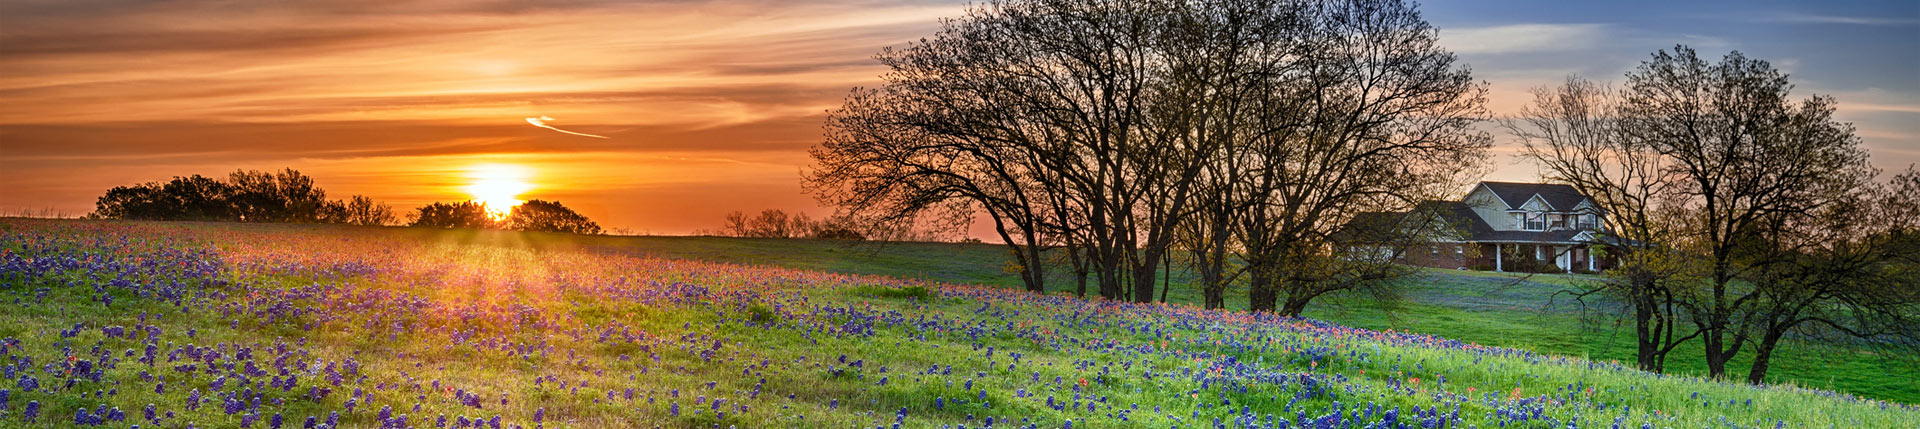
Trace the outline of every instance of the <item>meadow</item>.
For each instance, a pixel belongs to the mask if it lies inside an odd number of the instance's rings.
[[[1003,258],[986,247],[940,244],[865,247],[815,242],[766,243],[753,240],[586,238],[511,232],[317,226],[0,219],[0,382],[0,427],[685,427],[1094,428],[1117,427],[1920,427],[1920,407],[1827,390],[1786,385],[1762,387],[1643,373],[1613,361],[1495,346],[1446,337],[1168,304],[1135,304],[1029,294],[998,285]],[[1474,308],[1503,310],[1528,296],[1427,294],[1380,322],[1445,326],[1434,319],[1473,317]],[[1378,310],[1335,299],[1321,314],[1365,321]]]

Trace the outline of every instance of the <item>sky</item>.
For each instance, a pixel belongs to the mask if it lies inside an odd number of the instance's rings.
[[[640,234],[683,234],[715,229],[726,212],[772,208],[828,215],[798,184],[824,117],[853,87],[877,85],[883,69],[872,55],[934,33],[941,18],[961,15],[964,2],[794,2],[770,0],[626,2],[585,0],[523,1],[324,0],[300,2],[0,0],[0,213],[84,214],[107,188],[194,174],[220,176],[237,169],[296,169],[313,176],[335,199],[362,193],[404,212],[429,202],[466,200],[489,171],[510,170],[527,182],[516,198],[558,200],[608,227]],[[1491,111],[1512,114],[1529,100],[1528,89],[1561,81],[1570,73],[1612,83],[1656,50],[1686,43],[1712,59],[1734,49],[1790,72],[1798,98],[1817,93],[1838,97],[1840,119],[1854,123],[1878,167],[1895,171],[1920,162],[1920,2],[1668,1],[1654,2],[1435,1],[1419,7],[1446,45],[1492,87]],[[1513,157],[1518,147],[1502,136],[1489,180],[1537,181],[1538,169]]]

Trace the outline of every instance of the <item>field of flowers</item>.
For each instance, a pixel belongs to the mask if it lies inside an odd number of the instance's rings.
[[[761,267],[655,259],[512,232],[422,232],[375,228],[0,219],[0,427],[287,428],[825,427],[1054,428],[1161,427],[1289,428],[1294,427],[1920,427],[1920,408],[1812,389],[1750,386],[1644,374],[1621,365],[1481,346],[1438,338],[1187,307],[1090,301],[1001,289]]]

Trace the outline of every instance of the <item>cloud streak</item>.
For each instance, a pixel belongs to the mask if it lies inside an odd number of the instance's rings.
[[[1441,43],[1456,53],[1467,54],[1508,54],[1571,50],[1588,47],[1605,38],[1609,25],[1587,23],[1561,24],[1529,23],[1483,27],[1452,29],[1442,29],[1440,33]]]
[[[839,105],[851,87],[876,85],[885,69],[872,55],[936,33],[939,18],[960,16],[966,0],[790,2],[776,0],[556,1],[340,0],[277,2],[92,0],[0,2],[0,169],[0,209],[46,206],[85,213],[102,190],[115,186],[188,174],[222,174],[236,168],[297,167],[322,179],[335,192],[364,193],[404,209],[428,201],[462,198],[456,172],[466,162],[526,162],[555,173],[532,197],[560,198],[606,224],[684,233],[729,211],[776,207],[821,213],[797,184],[795,173],[809,162],[806,149],[820,141],[824,112]],[[1464,11],[1460,24],[1437,21],[1442,41],[1495,86],[1495,101],[1573,73],[1612,79],[1650,52],[1678,41],[1701,47],[1755,48],[1751,38],[1701,24],[1705,17],[1685,16],[1686,25],[1658,27],[1662,12],[1588,13],[1639,6],[1604,3],[1535,2]],[[1842,109],[1860,120],[1864,135],[1914,135],[1912,90],[1904,79],[1882,98],[1841,94]],[[1832,15],[1716,16],[1748,28],[1834,29],[1790,22],[1859,25],[1862,32],[1897,32],[1919,17],[1906,14],[1835,9]],[[1819,44],[1821,52],[1870,51],[1875,58],[1910,52],[1871,43]],[[1821,60],[1786,47],[1769,54],[1807,57],[1795,78],[1850,65]],[[1449,2],[1422,7],[1439,15],[1472,5]],[[1577,23],[1551,22],[1553,16],[1584,20]],[[1772,24],[1749,23],[1770,16]]]
[[[534,126],[568,134],[594,138],[607,139],[608,137],[598,135],[569,131],[551,126],[545,123],[547,121],[552,121],[555,119],[545,116],[538,117],[529,117],[524,119]]]
[[[1801,24],[1828,24],[1851,25],[1884,26],[1909,26],[1920,25],[1920,19],[1905,17],[1859,16],[1828,15],[1793,12],[1784,12],[1759,17],[1750,21],[1757,22],[1790,23]]]

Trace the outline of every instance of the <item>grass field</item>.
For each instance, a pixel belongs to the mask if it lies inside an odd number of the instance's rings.
[[[1010,291],[998,251],[981,245],[913,244],[864,249],[826,242],[682,238],[590,238],[518,233],[311,226],[8,220],[0,222],[0,351],[7,381],[0,388],[0,426],[9,427],[507,427],[1485,427],[1920,426],[1920,408],[1816,389],[1749,386],[1643,373],[1612,363],[1419,335],[1170,305],[1134,305]],[[1357,302],[1331,301],[1315,315],[1365,325],[1440,327],[1540,347],[1593,347],[1599,339],[1526,340],[1525,332],[1582,332],[1576,324],[1526,323],[1528,290],[1497,286],[1487,293],[1422,294],[1395,318]],[[1436,280],[1426,287],[1459,291]]]
[[[1617,309],[1592,299],[1585,308],[1565,292],[1575,283],[1596,280],[1592,275],[1521,274],[1429,269],[1406,283],[1406,303],[1389,310],[1368,299],[1333,295],[1310,306],[1305,316],[1353,327],[1421,333],[1486,345],[1527,349],[1544,353],[1632,363],[1635,344],[1630,320],[1619,320]],[[825,240],[750,239],[715,237],[634,237],[617,239],[579,238],[647,255],[733,263],[761,264],[811,270],[906,277],[944,282],[1021,287],[1017,275],[1008,270],[1004,247],[995,245],[946,243],[853,243]],[[1899,355],[1861,348],[1818,344],[1788,339],[1774,357],[1767,382],[1801,385],[1920,405],[1920,356]],[[1675,352],[1667,364],[1671,373],[1704,376],[1707,370],[1696,342]],[[1169,301],[1197,305],[1202,299],[1186,273],[1174,272]],[[1074,288],[1068,273],[1055,268],[1049,288],[1057,292]],[[1728,367],[1741,380],[1751,363],[1751,353],[1736,358]],[[1228,308],[1247,309],[1244,290],[1228,295]]]

